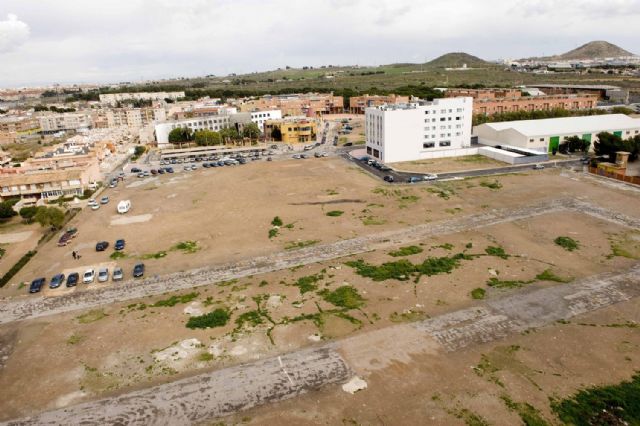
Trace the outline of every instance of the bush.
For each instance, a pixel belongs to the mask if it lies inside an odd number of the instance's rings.
[[[25,221],[30,222],[32,221],[38,210],[38,207],[34,206],[30,206],[32,207],[24,207],[20,209],[19,214]]]
[[[279,216],[275,216],[272,221],[271,224],[271,225],[275,227],[279,227],[283,226],[283,222]]]
[[[421,253],[423,250],[421,247],[417,246],[409,246],[405,247],[402,247],[395,251],[389,252],[388,254],[393,257],[401,257],[408,256]]]
[[[485,249],[485,253],[490,256],[500,257],[500,258],[504,259],[508,259],[510,256],[506,253],[502,247],[497,246],[490,246]]]
[[[342,286],[333,291],[323,290],[320,294],[324,300],[338,307],[349,309],[356,309],[362,306],[365,300],[353,286]]]
[[[0,279],[0,288],[4,287],[9,281],[14,276],[15,276],[37,252],[36,250],[28,252],[13,265],[4,275]]]
[[[194,316],[189,319],[186,324],[186,327],[192,329],[204,329],[209,328],[220,327],[226,325],[230,317],[229,312],[225,309],[219,308],[206,314],[198,316]]]
[[[183,304],[191,302],[199,296],[199,293],[195,292],[190,293],[178,296],[172,296],[167,299],[159,300],[152,305],[154,307],[172,307],[178,304],[178,303]]]
[[[57,208],[53,207],[40,207],[34,216],[34,220],[38,222],[43,227],[47,226],[51,226],[57,229],[61,227],[65,220],[65,213],[61,210]]]
[[[8,219],[12,217],[17,215],[17,214],[13,209],[13,205],[12,203],[8,201],[3,201],[5,202],[0,203],[0,219]]]
[[[305,276],[298,279],[294,284],[295,286],[299,288],[301,294],[304,294],[308,292],[315,291],[317,288],[317,282],[325,278],[319,274],[315,275]]]
[[[562,236],[558,237],[554,240],[555,244],[560,246],[566,250],[569,251],[573,251],[579,248],[579,243],[571,238],[569,237]]]
[[[479,300],[484,299],[486,295],[486,291],[482,288],[477,288],[471,291],[471,295],[472,299]]]

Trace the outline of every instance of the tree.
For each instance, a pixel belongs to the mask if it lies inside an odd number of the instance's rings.
[[[34,206],[29,206],[31,207],[24,207],[20,209],[19,214],[27,223],[31,223],[39,208]]]
[[[248,139],[254,140],[259,138],[261,133],[259,128],[257,124],[252,122],[247,124],[246,124],[243,129],[243,137],[250,138]]]
[[[146,148],[145,146],[137,145],[134,150],[134,156],[139,157],[146,152]]]
[[[282,139],[282,133],[280,128],[278,127],[274,127],[271,133],[271,137],[276,141],[281,141]]]
[[[237,130],[233,127],[228,127],[230,128],[225,128],[220,131],[220,134],[224,143],[227,144],[231,142],[236,141],[240,139],[240,136]]]
[[[616,156],[616,152],[621,150],[623,143],[622,139],[618,136],[607,132],[602,132],[597,135],[598,141],[594,143],[594,150],[597,156],[608,156],[610,161],[614,161]]]
[[[7,201],[3,201],[5,202],[0,203],[0,219],[8,219],[16,215],[18,214],[13,210],[13,205],[14,203]]]
[[[571,153],[576,152],[587,152],[590,146],[590,142],[586,141],[581,138],[577,136],[565,137],[563,144],[560,145],[559,150],[562,154],[567,152]],[[565,151],[562,151],[564,147]]]
[[[189,128],[185,128],[179,127],[174,129],[169,133],[168,138],[169,142],[175,144],[183,144],[181,143],[192,141],[194,137],[192,130]]]
[[[219,132],[204,129],[206,130],[195,131],[195,143],[200,146],[220,145],[222,142],[222,138]]]
[[[65,215],[63,211],[57,208],[53,207],[40,207],[34,216],[34,220],[38,222],[43,227],[47,226],[51,226],[55,228],[60,228],[64,222]]]

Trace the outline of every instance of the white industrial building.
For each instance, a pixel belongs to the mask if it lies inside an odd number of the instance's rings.
[[[471,145],[471,134],[473,107],[473,99],[469,97],[435,99],[431,102],[420,102],[405,104],[384,105],[365,109],[365,131],[366,149],[368,154],[385,163],[399,162],[451,156],[468,155],[467,150]]]
[[[608,132],[619,136],[624,139],[640,134],[640,119],[635,119],[623,114],[607,114],[590,116],[514,121],[482,124],[474,128],[474,133],[478,138],[478,142],[483,145],[495,146],[500,145],[507,145],[545,153],[555,150],[566,137],[577,136],[593,144],[597,139],[597,133]]]

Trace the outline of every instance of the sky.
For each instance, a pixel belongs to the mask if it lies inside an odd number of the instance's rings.
[[[640,53],[640,34],[637,24],[640,14],[640,0],[253,0],[0,0],[0,87],[93,82],[100,83],[211,75],[219,76],[269,70],[289,65],[295,67],[329,65],[377,65],[398,62],[423,63],[447,52],[463,51],[488,60],[560,54],[593,40],[606,40],[635,53]]]

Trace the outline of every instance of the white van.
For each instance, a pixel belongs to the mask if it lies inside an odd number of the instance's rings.
[[[123,200],[118,203],[117,208],[118,213],[123,214],[127,213],[130,209],[131,208],[131,204],[130,200]]]

